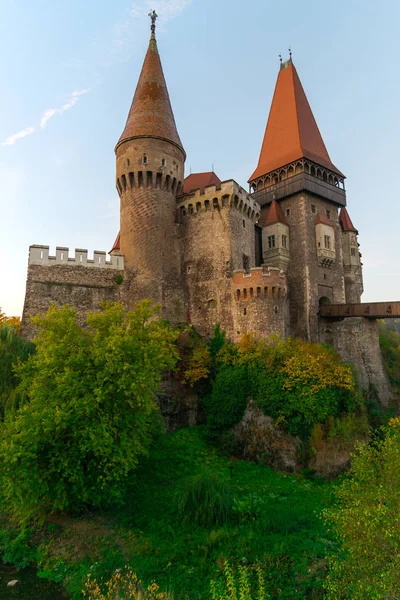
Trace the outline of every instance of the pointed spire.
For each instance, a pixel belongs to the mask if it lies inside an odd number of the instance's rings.
[[[344,232],[353,232],[357,234],[358,234],[358,230],[355,228],[353,224],[346,208],[347,207],[342,207],[342,208],[340,212],[339,221]]]
[[[182,143],[178,134],[157,46],[155,35],[155,20],[157,16],[154,10],[150,15],[152,21],[151,30],[151,35],[147,52],[124,130],[118,142],[117,147],[126,140],[139,137],[154,137],[167,140],[178,146],[184,152]]]
[[[120,249],[120,232],[119,232],[116,238],[112,248],[110,252],[108,253],[110,254],[115,251],[119,251]]]
[[[290,50],[290,59],[282,63],[280,67],[262,147],[257,168],[251,177],[249,181],[254,179],[301,158],[306,158],[343,176],[331,161],[320,133],[296,70],[293,64]]]
[[[269,225],[272,225],[279,222],[288,225],[287,221],[284,217],[278,202],[274,199],[269,207],[268,212],[265,218],[260,224],[261,228]]]

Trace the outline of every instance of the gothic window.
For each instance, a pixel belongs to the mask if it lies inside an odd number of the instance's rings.
[[[282,246],[283,248],[287,248],[287,237],[286,235],[282,235]]]
[[[275,235],[270,235],[272,236],[268,236],[268,248],[270,249],[275,248]]]
[[[331,249],[331,237],[327,235],[324,235],[324,245],[326,249]]]

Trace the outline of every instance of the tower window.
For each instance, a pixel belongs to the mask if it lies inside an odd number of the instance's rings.
[[[326,210],[326,216],[329,220],[331,217],[331,212],[330,210]]]
[[[355,248],[351,248],[351,256],[355,256],[356,254],[356,250]]]
[[[245,254],[243,254],[243,268],[246,273],[250,273],[250,265],[249,256]]]
[[[311,212],[315,214],[316,212],[316,206],[313,204],[311,204]]]
[[[162,166],[166,166],[166,160],[164,157],[162,160]]]
[[[147,164],[148,162],[148,160],[147,155],[143,155],[143,156],[142,160],[143,164]]]
[[[244,218],[242,224],[243,222],[243,228],[245,228],[245,224],[246,226]]]
[[[272,236],[268,236],[268,248],[270,249],[275,248],[275,235],[270,235]]]
[[[282,235],[282,246],[283,248],[287,248],[287,237],[286,235]]]
[[[290,216],[290,208],[287,208],[286,211],[286,216]]]
[[[327,235],[325,235],[324,238],[324,245],[326,249],[331,249],[331,237]]]

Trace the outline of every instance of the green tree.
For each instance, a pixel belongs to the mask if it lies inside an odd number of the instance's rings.
[[[17,327],[8,323],[10,322],[6,320],[4,325],[0,324],[0,421],[3,419],[5,410],[13,407],[16,408],[23,400],[22,394],[16,389],[19,382],[18,376],[14,369],[19,362],[25,362],[34,351],[35,347],[33,343],[23,338],[19,337]]]
[[[21,380],[20,389],[26,393],[29,399],[14,416],[6,419],[1,432],[0,449],[1,485],[4,505],[10,514],[21,521],[57,510],[70,510],[122,501],[127,478],[132,474],[141,455],[147,452],[151,439],[151,424],[156,410],[155,395],[164,370],[173,368],[177,359],[176,334],[163,320],[155,318],[149,302],[144,300],[130,313],[119,303],[105,305],[100,312],[89,314],[86,328],[79,327],[76,312],[67,306],[60,309],[51,307],[47,314],[32,319],[39,331],[36,341],[37,352],[17,369]]]
[[[364,444],[360,446],[358,455],[354,456],[351,470],[348,476],[337,490],[337,504],[324,512],[325,520],[335,529],[342,546],[342,552],[331,559],[331,569],[326,583],[327,597],[333,600],[345,599],[360,600],[392,598],[400,598],[400,419],[392,419],[383,439],[378,438],[370,445]]]

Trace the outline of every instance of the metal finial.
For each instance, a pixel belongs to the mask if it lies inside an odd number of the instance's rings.
[[[283,55],[279,54],[280,65],[282,65],[282,56]]]
[[[290,46],[289,48],[289,55],[291,61],[292,59],[292,52]]]
[[[151,32],[154,37],[155,34],[156,20],[158,16],[155,11],[156,10],[152,10],[148,15],[151,19]]]

